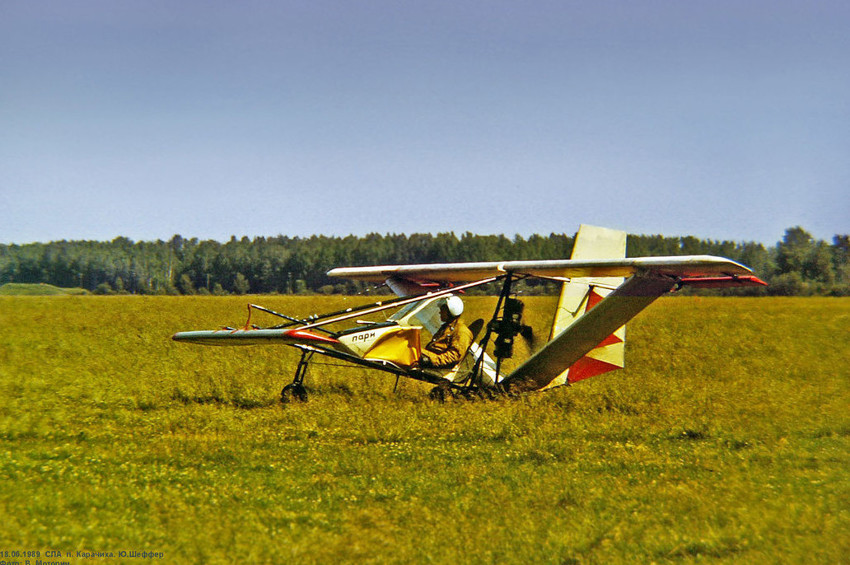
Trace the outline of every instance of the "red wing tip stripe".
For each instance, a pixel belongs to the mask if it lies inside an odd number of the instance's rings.
[[[756,276],[725,276],[723,277],[689,277],[680,279],[680,284],[688,286],[707,288],[711,288],[731,286],[768,286],[768,284]]]

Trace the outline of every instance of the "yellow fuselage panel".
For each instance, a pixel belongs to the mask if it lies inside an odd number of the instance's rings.
[[[392,332],[384,333],[365,354],[364,358],[390,361],[400,366],[407,367],[411,366],[419,360],[420,354],[420,329],[415,327],[401,327]]]
[[[420,345],[420,328],[407,326],[393,326],[389,327],[364,328],[360,331],[339,337],[340,343],[352,353],[366,359],[377,359],[389,361],[401,366],[409,366],[413,364],[419,359]]]

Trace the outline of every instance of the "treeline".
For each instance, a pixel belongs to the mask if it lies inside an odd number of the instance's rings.
[[[169,241],[135,242],[121,236],[109,242],[65,241],[19,245],[0,245],[0,283],[45,283],[62,287],[80,287],[96,293],[176,294],[317,293],[360,293],[368,288],[364,283],[331,279],[325,273],[333,267],[417,263],[509,260],[562,259],[570,256],[574,238],[561,234],[509,238],[502,235],[475,235],[467,232],[459,237],[453,233],[398,235],[394,234],[339,237],[314,236],[307,238],[281,236],[232,239],[225,243],[175,235]],[[850,235],[836,235],[831,243],[819,241],[801,227],[794,227],[772,248],[759,243],[703,240],[692,237],[628,236],[628,256],[649,256],[707,254],[727,257],[750,266],[758,276],[770,283],[769,289],[743,289],[736,292],[784,295],[850,295]],[[531,284],[524,289],[530,293],[554,292],[555,284]]]

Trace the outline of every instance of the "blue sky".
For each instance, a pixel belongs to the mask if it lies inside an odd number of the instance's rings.
[[[235,236],[441,232],[522,234],[573,233],[581,222],[644,233],[775,243],[789,226],[801,225],[822,240],[850,230],[850,2],[842,1],[398,1],[26,1],[0,0],[0,243],[68,239],[169,239],[173,234],[222,240]]]

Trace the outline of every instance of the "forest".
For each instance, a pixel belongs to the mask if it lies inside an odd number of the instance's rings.
[[[237,294],[260,293],[297,294],[358,294],[372,289],[362,283],[328,278],[326,272],[336,266],[507,260],[562,259],[570,256],[574,238],[563,234],[520,236],[461,234],[450,233],[400,235],[396,234],[337,237],[232,237],[226,243],[174,235],[169,241],[133,241],[122,236],[109,241],[55,241],[47,243],[0,244],[0,283],[43,283],[65,288],[81,288],[97,294]],[[770,283],[766,289],[735,289],[722,292],[742,294],[850,296],[850,235],[835,235],[831,243],[816,239],[800,226],[787,229],[781,241],[769,248],[760,243],[705,240],[690,236],[628,235],[628,256],[693,255],[706,254],[727,257],[751,267],[757,276]],[[531,295],[556,292],[556,284],[530,283],[523,290]]]

